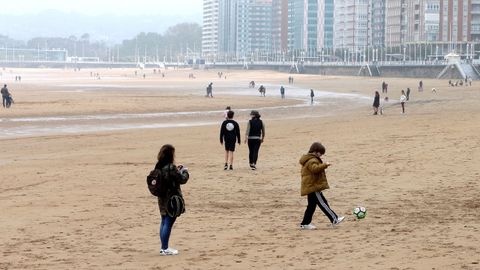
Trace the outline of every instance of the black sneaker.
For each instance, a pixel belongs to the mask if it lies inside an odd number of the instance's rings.
[[[233,166],[231,164],[229,167],[229,170],[233,170]]]
[[[224,170],[227,170],[228,169],[228,165],[229,164],[225,163],[224,168]]]

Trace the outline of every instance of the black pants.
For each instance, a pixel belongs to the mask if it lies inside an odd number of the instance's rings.
[[[306,225],[310,224],[317,205],[329,219],[331,223],[332,223],[337,220],[338,216],[337,215],[329,206],[329,205],[322,192],[313,192],[307,195],[308,203],[307,208],[304,214],[304,217],[302,222],[301,225]]]
[[[3,107],[6,107],[8,103],[8,96],[3,96],[2,94]]]
[[[259,139],[248,139],[249,157],[249,164],[254,164],[256,165],[258,157],[259,150],[261,145],[261,140]]]

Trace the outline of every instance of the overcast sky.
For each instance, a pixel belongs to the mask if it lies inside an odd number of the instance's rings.
[[[90,15],[112,14],[119,15],[160,15],[164,14],[175,15],[181,15],[202,14],[202,0],[136,0],[132,1],[110,0],[1,0],[0,9],[0,14],[22,15],[27,14],[33,14],[48,10],[56,10],[66,12],[72,12]]]

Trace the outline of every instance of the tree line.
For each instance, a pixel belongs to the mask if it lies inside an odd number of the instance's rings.
[[[86,57],[97,57],[103,61],[128,61],[149,62],[166,60],[171,61],[184,60],[179,57],[187,55],[191,55],[200,51],[201,47],[201,38],[202,34],[200,25],[196,23],[182,23],[169,27],[163,34],[151,32],[146,33],[142,32],[130,39],[123,40],[120,44],[109,45],[104,41],[92,40],[88,32],[78,37],[73,35],[68,37],[36,37],[26,41],[15,40],[4,35],[0,35],[0,48],[56,49],[66,49],[69,56]]]

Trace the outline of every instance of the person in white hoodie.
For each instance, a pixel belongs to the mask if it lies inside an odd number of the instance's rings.
[[[405,112],[405,103],[407,99],[404,89],[403,91],[402,89],[401,94],[400,101],[402,108],[402,114],[406,113]]]

